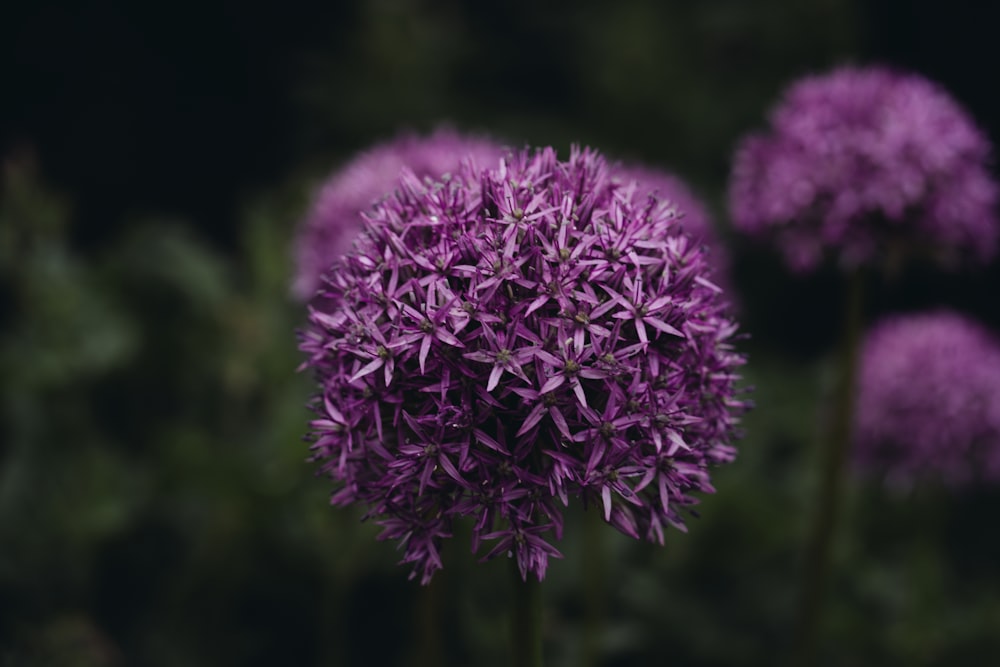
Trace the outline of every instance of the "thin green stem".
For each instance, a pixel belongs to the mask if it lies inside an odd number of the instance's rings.
[[[850,444],[854,402],[853,398],[863,311],[863,276],[859,270],[850,275],[845,308],[845,317],[841,345],[841,359],[835,391],[832,421],[825,443],[821,464],[821,477],[815,504],[816,512],[806,550],[792,664],[806,666],[815,664],[817,644],[830,572],[835,533],[843,494],[845,465]]]
[[[604,565],[602,537],[604,526],[599,504],[595,504],[583,514],[583,549],[582,558],[584,602],[584,628],[582,666],[587,667],[595,667],[599,664],[603,623],[603,601]]]
[[[510,629],[512,667],[542,667],[542,602],[540,582],[530,572],[526,581],[522,579],[516,559],[510,558],[511,565],[513,598]]]
[[[421,587],[419,598],[415,606],[416,614],[416,621],[420,629],[417,649],[416,664],[420,667],[440,667],[443,663],[443,653],[441,640],[443,616],[443,604],[447,586],[445,570],[441,570],[436,573],[434,580],[426,586]]]

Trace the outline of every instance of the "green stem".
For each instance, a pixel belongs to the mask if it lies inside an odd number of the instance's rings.
[[[584,631],[582,664],[586,667],[595,667],[599,664],[603,618],[603,590],[604,568],[602,542],[603,520],[598,503],[583,514],[583,551],[582,555],[584,602]]]
[[[420,667],[440,667],[443,663],[443,652],[441,643],[442,613],[443,600],[447,583],[444,569],[436,573],[433,581],[426,586],[421,587],[420,596],[415,608],[417,612],[417,624],[420,629],[417,649],[416,664]]]
[[[515,557],[510,559],[512,576],[513,602],[510,629],[512,667],[542,667],[542,603],[540,582],[530,572],[526,581],[522,579]]]
[[[815,656],[826,592],[830,575],[834,536],[843,493],[845,465],[850,445],[853,416],[853,400],[863,308],[863,278],[860,271],[855,271],[849,278],[839,370],[835,391],[832,421],[822,458],[821,476],[815,505],[816,513],[806,550],[794,648],[793,665],[815,665]]]

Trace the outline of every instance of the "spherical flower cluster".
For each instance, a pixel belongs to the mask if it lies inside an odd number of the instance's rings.
[[[439,548],[457,519],[471,516],[473,551],[490,542],[485,558],[510,553],[525,579],[531,571],[541,580],[563,529],[562,509],[573,496],[600,507],[605,520],[630,536],[663,542],[665,526],[685,527],[682,512],[696,501],[693,492],[711,492],[709,466],[733,459],[736,424],[744,405],[735,386],[744,358],[730,347],[737,327],[729,318],[700,246],[677,229],[675,208],[612,181],[604,158],[590,150],[575,149],[564,163],[548,148],[509,155],[494,168],[477,172],[468,166],[444,181],[421,180],[406,171],[395,194],[375,207],[354,250],[329,272],[319,293],[331,307],[310,310],[310,327],[302,332],[300,346],[319,383],[310,433],[314,458],[334,483],[333,504],[363,503],[384,528],[382,538],[399,540],[404,556],[425,584],[442,565]]]
[[[920,76],[876,68],[843,68],[826,75],[807,78],[791,86],[771,117],[771,132],[747,137],[735,153],[730,183],[729,204],[734,226],[750,235],[773,237],[794,270],[813,270],[827,253],[836,256],[846,267],[876,261],[881,253],[900,250],[931,255],[950,265],[963,256],[985,262],[995,254],[1000,231],[995,213],[998,189],[986,166],[991,153],[988,141],[969,116],[945,91]]]
[[[634,181],[636,189],[635,197],[640,199],[653,195],[665,200],[675,207],[680,215],[680,225],[695,241],[704,245],[709,253],[709,261],[713,269],[713,281],[730,296],[729,265],[729,257],[724,246],[716,233],[711,216],[706,206],[683,180],[674,175],[656,168],[635,164],[625,164],[614,169],[613,179],[626,186]]]
[[[908,482],[921,477],[938,476],[953,484],[972,479],[975,471],[987,478],[1000,479],[1000,342],[979,325],[951,311],[892,317],[873,327],[863,346],[859,374],[855,423],[856,457],[863,467],[887,472],[889,479]]]
[[[481,165],[495,162],[503,152],[501,146],[486,138],[463,135],[449,128],[440,128],[427,137],[407,132],[361,153],[333,174],[317,193],[294,242],[297,270],[292,289],[294,295],[302,301],[310,299],[319,287],[322,275],[337,257],[347,251],[362,227],[361,213],[370,209],[377,200],[386,196],[395,186],[404,167],[408,168],[420,177],[437,178],[457,170],[463,158]]]

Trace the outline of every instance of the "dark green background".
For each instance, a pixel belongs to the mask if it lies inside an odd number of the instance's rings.
[[[739,461],[714,475],[719,494],[706,499],[688,535],[671,534],[666,549],[632,542],[607,528],[603,654],[607,665],[771,665],[781,662],[790,642],[800,552],[816,478],[815,444],[823,430],[842,292],[838,275],[792,278],[768,254],[729,235],[722,200],[731,151],[740,134],[759,126],[781,89],[795,77],[843,63],[885,62],[918,70],[946,85],[995,139],[1000,134],[995,5],[970,2],[743,0],[580,2],[284,2],[269,9],[237,2],[39,2],[0,8],[0,654],[0,665],[504,665],[505,562],[476,564],[461,536],[445,553],[446,570],[428,591],[406,581],[395,551],[353,512],[326,507],[327,485],[304,463],[309,377],[298,375],[294,333],[304,314],[288,297],[291,235],[317,182],[353,152],[406,127],[425,131],[444,121],[520,144],[592,144],[612,154],[659,164],[687,178],[713,207],[736,260],[736,284],[751,360],[745,376],[757,389]],[[932,481],[903,491],[852,475],[835,555],[835,574],[821,650],[828,665],[989,665],[1000,650],[1000,492],[995,488],[943,489]],[[870,281],[867,315],[948,304],[999,327],[995,266],[953,276],[915,267],[892,282]],[[578,513],[571,511],[564,551],[546,579],[546,645],[551,665],[579,665],[583,626]]]

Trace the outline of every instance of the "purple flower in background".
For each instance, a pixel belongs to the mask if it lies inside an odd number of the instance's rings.
[[[863,347],[859,376],[855,424],[856,458],[863,467],[886,471],[889,479],[907,482],[919,477],[938,476],[953,484],[971,479],[976,471],[985,478],[999,479],[1000,473],[1000,342],[981,326],[955,313],[942,311],[885,319],[869,333]]]
[[[613,178],[625,186],[634,181],[636,185],[635,197],[640,198],[653,195],[674,205],[681,216],[679,221],[684,231],[696,241],[706,246],[709,253],[709,260],[714,270],[713,281],[731,295],[729,276],[729,256],[716,231],[710,214],[706,206],[683,180],[662,170],[637,164],[627,164],[614,169]]]
[[[630,536],[663,542],[665,525],[683,529],[683,510],[696,502],[694,492],[710,492],[709,467],[732,460],[739,416],[745,407],[735,386],[744,358],[730,347],[737,327],[729,318],[700,245],[679,230],[674,208],[619,184],[597,152],[575,149],[564,163],[548,148],[515,154],[480,172],[467,163],[448,179],[422,179],[406,170],[396,192],[373,208],[355,247],[328,273],[318,293],[326,306],[310,309],[310,327],[301,334],[300,346],[319,384],[310,431],[314,459],[334,482],[333,504],[362,503],[384,528],[382,537],[399,540],[404,559],[425,584],[441,566],[440,547],[458,517],[471,517],[473,551],[488,542],[486,558],[505,553],[515,558],[523,576],[543,577],[563,528],[562,509],[572,497],[597,505],[607,521]]]
[[[874,261],[891,248],[931,254],[949,265],[964,256],[982,262],[995,256],[999,232],[995,209],[999,189],[987,169],[991,146],[967,113],[941,88],[919,76],[876,67],[838,69],[827,75],[806,78],[791,86],[771,116],[771,131],[746,137],[735,153],[729,190],[729,207],[734,226],[752,236],[773,238],[794,270],[814,270],[826,254],[834,254],[846,267]]]
[[[296,265],[297,269],[292,291],[302,301],[310,299],[319,287],[321,276],[338,256],[347,251],[362,227],[361,213],[370,209],[375,202],[389,194],[396,187],[402,168],[409,168],[419,177],[439,178],[457,170],[461,161],[466,158],[481,166],[495,162],[503,152],[500,146],[489,139],[462,135],[448,128],[441,128],[427,137],[406,133],[359,154],[333,174],[317,193],[295,240]]]

